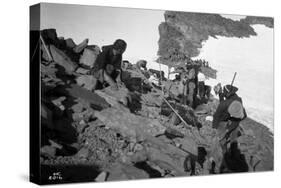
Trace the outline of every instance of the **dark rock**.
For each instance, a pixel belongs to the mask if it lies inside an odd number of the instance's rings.
[[[165,132],[165,135],[169,138],[173,138],[178,137],[183,138],[184,136],[185,135],[181,132],[173,128],[169,127],[168,127]]]
[[[73,47],[73,51],[76,53],[79,53],[83,51],[86,47],[88,45],[89,39],[86,39],[84,40],[74,48]]]
[[[74,49],[72,48],[76,47],[76,45],[73,40],[74,39],[69,38],[65,40],[66,46],[67,47],[71,49]]]
[[[84,88],[82,88],[79,86],[75,84],[71,84],[70,86],[61,86],[56,88],[55,90],[56,92],[66,96],[70,96],[72,97],[81,99],[91,106],[93,108],[99,110],[106,108],[110,106],[106,101],[106,100],[95,93],[91,92]]]
[[[41,106],[41,121],[42,125],[46,125],[47,127],[52,129],[54,126],[53,117],[53,113],[47,106],[42,103]]]
[[[41,31],[41,36],[42,36],[44,40],[46,45],[53,44],[57,44],[59,40],[57,36],[56,29],[46,29]]]
[[[145,179],[149,178],[149,175],[143,170],[137,168],[131,165],[120,163],[116,163],[107,171],[109,171],[109,175],[107,179],[107,181],[112,181],[129,180],[141,179]]]
[[[170,103],[173,107],[184,120],[186,123],[191,125],[195,127],[197,127],[199,124],[198,120],[194,113],[193,109],[188,106],[179,104],[178,103],[170,102]],[[167,116],[174,116],[175,120],[174,119],[173,123],[178,124],[180,121],[177,115],[170,115],[175,113],[173,111],[166,103],[163,103],[161,107],[161,114]]]
[[[247,18],[245,20],[235,21],[225,18],[218,14],[193,13],[185,12],[165,11],[165,22],[161,23],[159,27],[160,38],[159,43],[159,49],[158,54],[163,57],[168,56],[172,56],[175,50],[182,53],[187,54],[188,57],[194,57],[198,55],[202,46],[202,42],[206,41],[210,36],[214,37],[218,36],[233,37],[239,37],[237,38],[255,36],[256,34],[253,28],[250,24],[257,23],[265,24],[267,26],[273,26],[273,19],[260,19],[263,17],[259,17],[259,19],[255,19]],[[175,65],[176,62],[180,62],[178,59],[170,58],[170,62]]]
[[[50,52],[54,61],[58,64],[62,66],[65,69],[66,73],[70,74],[75,71],[78,66],[77,63],[73,62],[64,52],[57,48],[53,45],[50,45]]]

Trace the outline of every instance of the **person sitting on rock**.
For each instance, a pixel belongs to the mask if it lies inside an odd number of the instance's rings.
[[[102,51],[98,56],[96,60],[95,64],[91,72],[94,76],[96,78],[116,88],[117,90],[119,84],[121,83],[121,74],[122,54],[125,52],[127,45],[125,41],[121,39],[117,39],[114,43],[113,45],[104,46],[102,47]],[[104,79],[100,79],[101,73],[103,78]]]
[[[230,85],[227,85],[223,87],[223,94],[225,98],[225,100],[221,101],[213,117],[213,128],[217,129],[220,140],[222,146],[223,152],[226,152],[227,148],[227,144],[230,143],[235,142],[238,136],[238,130],[239,124],[242,120],[246,118],[247,116],[246,112],[243,106],[242,99],[236,93],[238,90],[238,88],[234,86]]]
[[[122,70],[126,70],[131,68],[132,64],[127,60],[123,60],[125,61],[122,61]]]
[[[147,66],[146,68],[147,64],[147,61],[145,60],[139,60],[136,64],[135,66],[137,70],[138,70],[142,71],[140,72],[147,71]]]

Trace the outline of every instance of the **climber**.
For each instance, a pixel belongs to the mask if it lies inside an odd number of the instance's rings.
[[[131,68],[132,64],[127,60],[123,60],[122,63],[122,70],[126,70]]]
[[[215,86],[214,87],[214,91],[216,95],[219,95],[219,98],[220,102],[224,100],[224,97],[221,85],[221,83],[219,83]]]
[[[224,153],[226,152],[228,143],[230,144],[234,142],[236,142],[239,133],[238,129],[239,125],[240,122],[247,117],[246,111],[245,110],[243,106],[242,100],[236,93],[238,90],[238,88],[234,86],[230,85],[227,85],[223,87],[223,95],[225,98],[225,100],[221,101],[213,117],[213,128],[217,129],[223,151]]]
[[[187,92],[187,97],[188,105],[193,108],[195,107],[195,98],[197,94],[196,83],[196,72],[194,68],[191,68],[188,72],[187,76],[186,87],[187,90],[186,94]]]
[[[202,100],[204,98],[205,94],[205,84],[206,78],[204,74],[200,72],[198,74],[198,94],[200,99]]]
[[[102,51],[98,56],[95,64],[91,72],[92,75],[100,82],[104,85],[104,84],[108,84],[112,86],[117,89],[119,84],[121,84],[121,72],[122,54],[125,52],[127,45],[125,41],[121,39],[117,39],[114,43],[113,45],[104,46],[102,47]]]
[[[147,69],[146,65],[147,67],[147,61],[145,60],[140,60],[136,63],[135,67],[136,69],[142,71],[146,71]]]

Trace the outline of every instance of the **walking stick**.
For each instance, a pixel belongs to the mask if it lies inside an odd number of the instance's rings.
[[[233,85],[235,78],[237,74],[237,72],[235,72],[231,83],[231,87]]]

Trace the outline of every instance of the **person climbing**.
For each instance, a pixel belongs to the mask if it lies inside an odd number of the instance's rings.
[[[117,39],[114,43],[113,45],[104,46],[102,47],[102,51],[98,56],[96,60],[96,62],[91,72],[91,73],[103,86],[106,85],[110,85],[117,89],[118,88],[118,84],[121,84],[121,74],[122,54],[125,52],[127,45],[125,41],[121,39]]]
[[[217,129],[219,138],[220,138],[220,142],[223,150],[223,153],[225,153],[227,149],[227,145],[236,142],[237,137],[239,136],[238,133],[239,133],[238,128],[241,121],[247,117],[247,115],[244,107],[243,106],[242,98],[237,95],[238,88],[234,86],[230,85],[227,85],[223,87],[223,95],[225,99],[220,102],[213,117],[213,125],[212,123],[213,128]]]

